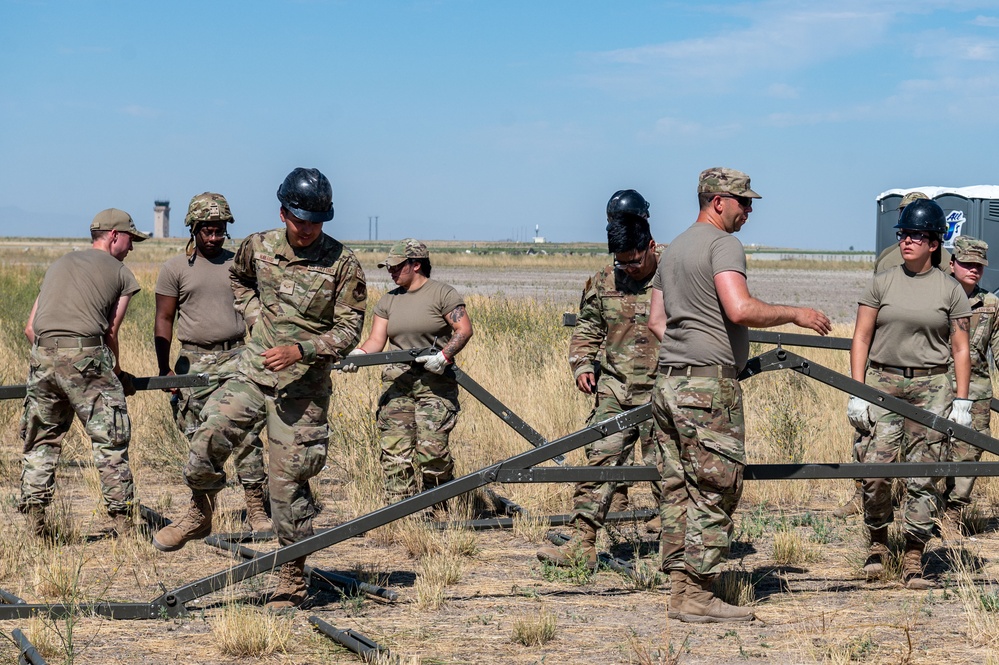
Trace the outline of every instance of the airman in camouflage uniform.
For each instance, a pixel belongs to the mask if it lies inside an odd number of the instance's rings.
[[[974,401],[971,407],[972,427],[987,436],[991,436],[990,428],[992,391],[992,382],[990,377],[989,350],[994,362],[999,359],[999,297],[981,288],[978,284],[988,263],[987,258],[988,245],[985,241],[960,235],[954,241],[954,251],[950,265],[951,273],[963,287],[968,297],[972,313],[970,321],[969,340],[971,359],[971,371],[968,398]],[[949,477],[945,479],[944,502],[948,523],[956,529],[960,527],[960,514],[963,508],[970,504],[975,477],[959,478]],[[947,462],[979,461],[983,450],[954,438],[951,442]],[[952,358],[950,373],[951,381],[956,382]]]
[[[668,614],[686,622],[750,621],[755,617],[751,609],[727,604],[713,594],[711,587],[726,558],[733,530],[732,516],[741,496],[745,454],[745,434],[741,387],[736,377],[749,359],[748,327],[770,327],[791,322],[827,335],[831,326],[824,313],[808,308],[766,304],[748,294],[744,247],[733,235],[746,223],[758,194],[751,189],[748,175],[723,167],[702,171],[698,185],[699,214],[694,224],[675,239],[663,254],[653,286],[649,328],[662,341],[653,400],[653,414],[664,435],[656,439],[673,452],[663,452],[663,457],[677,456],[682,464],[686,494],[684,570],[670,569],[671,591]]]
[[[245,324],[241,315],[236,311],[229,276],[234,254],[224,247],[228,225],[234,221],[228,202],[221,194],[206,192],[192,198],[184,221],[191,234],[185,253],[172,258],[164,264],[157,279],[154,339],[160,376],[176,374],[169,364],[175,319],[181,350],[176,361],[176,372],[183,374],[206,374],[209,379],[209,385],[169,390],[173,395],[171,403],[177,425],[186,438],[190,439],[200,424],[202,411],[210,396],[227,381],[237,375],[239,357],[244,345]],[[263,444],[259,437],[262,421],[233,451],[236,473],[243,488],[246,504],[246,520],[252,532],[263,533],[272,531],[266,503],[266,475],[263,458]]]
[[[366,286],[362,268],[351,250],[322,231],[322,223],[333,217],[332,186],[319,170],[298,168],[289,174],[277,192],[285,228],[253,234],[242,242],[230,271],[236,304],[251,330],[250,338],[240,359],[239,374],[211,396],[202,413],[203,422],[193,437],[184,479],[193,493],[188,515],[176,524],[161,529],[154,538],[156,548],[169,552],[210,533],[215,495],[226,484],[223,465],[233,448],[262,420],[266,423],[269,448],[269,483],[273,525],[282,547],[313,535],[312,520],[316,510],[309,482],[325,465],[329,435],[327,414],[331,390],[330,367],[357,343],[364,321]],[[278,586],[267,605],[271,610],[299,606],[305,600],[304,557],[282,566]]]
[[[118,361],[118,334],[131,297],[140,290],[137,280],[122,262],[134,243],[150,237],[137,230],[131,217],[124,211],[110,208],[96,215],[91,225],[92,249],[63,255],[48,268],[24,332],[32,344],[27,390],[20,427],[24,450],[19,510],[26,515],[31,530],[38,536],[49,535],[44,513],[54,494],[55,472],[63,440],[76,413],[91,440],[103,498],[117,535],[133,531],[134,487],[128,452],[131,430],[125,397],[134,393],[130,374],[121,371]]]
[[[577,322],[570,341],[569,361],[578,389],[587,394],[595,394],[595,403],[586,424],[602,421],[649,402],[655,380],[659,342],[648,330],[651,285],[662,250],[653,239],[649,228],[647,202],[631,189],[614,194],[608,205],[608,249],[615,257],[614,264],[606,266],[587,281],[581,298]],[[582,555],[590,564],[596,561],[595,539],[597,530],[603,526],[607,513],[625,510],[627,503],[627,484],[582,482],[575,486],[571,521],[576,531],[575,537],[561,547],[547,546],[538,549],[537,558],[558,565],[570,565]],[[648,421],[639,426],[601,439],[585,447],[588,466],[619,466],[629,463],[638,441],[642,441],[642,455],[646,465],[656,466],[656,447],[652,441],[652,422]],[[618,211],[622,199],[638,203]],[[654,483],[653,492],[659,505],[660,484]]]

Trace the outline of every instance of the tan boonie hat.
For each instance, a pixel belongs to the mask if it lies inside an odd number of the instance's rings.
[[[908,205],[917,200],[924,199],[928,200],[930,198],[923,193],[918,191],[914,191],[905,195],[901,200],[898,207],[898,210],[902,210]]]
[[[720,167],[712,167],[701,172],[698,184],[698,193],[724,193],[758,199],[763,197],[751,189],[749,176],[738,170]]]
[[[988,244],[982,240],[966,236],[959,236],[954,240],[952,255],[954,259],[963,263],[976,263],[984,266],[988,266],[987,256]]]
[[[219,222],[230,223],[234,222],[229,205],[224,197],[220,194],[210,192],[206,192],[193,197],[189,205],[188,212],[185,218],[185,225],[192,227],[197,223],[206,222]]]
[[[127,233],[132,236],[135,241],[142,241],[151,237],[149,235],[138,231],[131,217],[127,212],[114,208],[110,208],[102,211],[95,216],[90,227],[91,231],[99,230],[104,231],[111,231],[113,230]]]
[[[402,263],[409,259],[429,258],[429,253],[426,245],[422,242],[412,238],[408,238],[399,241],[391,247],[388,255],[385,260],[377,264],[378,268],[393,267]]]

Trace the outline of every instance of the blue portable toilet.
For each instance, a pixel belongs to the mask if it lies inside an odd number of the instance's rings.
[[[906,194],[918,191],[938,203],[944,211],[948,223],[948,227],[943,246],[949,250],[953,247],[953,240],[961,234],[985,240],[989,245],[990,264],[985,270],[981,283],[982,287],[991,291],[999,290],[999,185],[980,185],[956,188],[932,186],[888,190],[877,196],[877,226],[876,249],[879,255],[885,248],[896,243],[894,227],[898,220],[898,205]]]

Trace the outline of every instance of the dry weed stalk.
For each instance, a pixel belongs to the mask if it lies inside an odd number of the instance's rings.
[[[796,530],[787,530],[774,533],[773,552],[773,560],[779,565],[794,565],[813,562],[820,560],[822,554],[817,546],[803,538]]]
[[[539,606],[536,612],[517,618],[513,620],[513,631],[512,640],[525,646],[539,646],[547,643],[556,637],[557,629],[557,615],[543,606]]]
[[[516,515],[512,518],[513,526],[512,530],[515,537],[519,538],[531,543],[540,543],[544,541],[550,526],[546,516],[540,515],[525,514],[521,513]]]
[[[278,652],[285,652],[292,637],[290,617],[271,614],[257,608],[233,602],[229,602],[223,606],[215,620],[211,622],[212,633],[222,655],[245,658],[266,656]]]
[[[629,656],[629,663],[635,663],[639,665],[677,665],[682,662],[684,656],[687,651],[687,643],[691,635],[689,631],[679,645],[672,640],[671,623],[667,622],[666,626],[657,639],[653,640],[651,646],[640,638],[635,628],[629,628],[628,637],[628,643],[632,653]]]

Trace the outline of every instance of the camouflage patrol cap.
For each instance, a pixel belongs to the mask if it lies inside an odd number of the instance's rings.
[[[987,256],[988,244],[982,240],[966,236],[958,236],[954,241],[953,253],[952,254],[953,258],[963,263],[976,263],[984,266],[988,266]]]
[[[136,241],[142,241],[149,238],[150,235],[138,231],[131,216],[126,212],[115,208],[111,208],[99,212],[93,219],[90,229],[92,231],[117,231],[127,233]]]
[[[206,192],[195,196],[191,200],[185,220],[185,226],[192,227],[201,222],[214,222],[233,223],[234,221],[229,205],[224,197],[220,194],[210,192]]]
[[[402,263],[409,259],[429,258],[429,253],[426,245],[421,241],[411,238],[407,238],[397,242],[390,248],[389,253],[385,260],[377,264],[378,268],[393,267]]]
[[[741,171],[720,167],[712,167],[701,172],[698,184],[698,193],[724,193],[756,199],[763,198],[750,188],[750,177]]]
[[[902,210],[908,205],[917,200],[924,199],[929,199],[929,197],[923,193],[918,191],[913,191],[905,195],[901,200],[898,207],[898,210]]]

